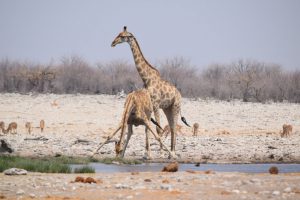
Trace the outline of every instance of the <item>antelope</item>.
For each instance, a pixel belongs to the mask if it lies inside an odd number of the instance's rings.
[[[285,137],[284,136],[288,137],[290,134],[291,132],[292,134],[292,129],[293,129],[292,125],[286,124],[284,124],[283,127],[283,132],[281,133],[281,137]]]
[[[2,120],[0,123],[0,130],[3,134],[5,131],[5,124]]]
[[[42,133],[45,127],[45,121],[43,120],[40,121],[40,125],[41,133]]]
[[[17,123],[15,122],[11,122],[8,126],[8,127],[5,131],[3,127],[2,131],[3,130],[5,134],[10,133],[14,134],[12,133],[16,134],[17,132]]]
[[[27,128],[28,134],[31,134],[32,127],[30,122],[26,122],[25,125],[26,130]]]
[[[199,129],[199,124],[198,123],[194,123],[193,126],[193,131],[192,129],[193,135],[193,136],[197,136]]]

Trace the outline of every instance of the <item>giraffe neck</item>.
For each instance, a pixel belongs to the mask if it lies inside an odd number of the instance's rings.
[[[137,41],[137,40],[133,37],[129,43],[130,46],[132,51],[135,63],[137,69],[139,74],[143,81],[145,86],[146,87],[154,83],[154,80],[160,78],[160,74],[159,74],[158,70],[151,66],[148,62],[144,57]]]

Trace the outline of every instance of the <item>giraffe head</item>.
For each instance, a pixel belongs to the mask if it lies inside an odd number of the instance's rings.
[[[134,37],[133,34],[132,35],[129,31],[128,33],[126,29],[128,27],[124,26],[123,32],[119,33],[119,34],[114,40],[111,45],[113,47],[114,47],[118,44],[125,42],[130,42],[130,40]]]

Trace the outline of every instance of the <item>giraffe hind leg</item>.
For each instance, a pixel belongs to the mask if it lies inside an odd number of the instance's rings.
[[[169,155],[171,158],[175,158],[177,156],[172,152],[168,149],[168,148],[162,141],[160,137],[161,136],[159,136],[152,130],[148,121],[146,121],[145,124],[146,126],[154,136],[155,138],[160,144],[162,146],[168,151]]]

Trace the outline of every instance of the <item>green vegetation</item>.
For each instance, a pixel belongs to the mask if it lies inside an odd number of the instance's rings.
[[[133,159],[127,159],[115,157],[111,158],[112,157],[106,157],[108,158],[103,158],[98,160],[98,162],[106,164],[113,164],[115,162],[122,164],[134,165],[138,164],[142,164],[143,163],[139,160]]]
[[[82,166],[84,167],[76,168],[75,167],[74,173],[95,173],[95,169],[89,166]]]
[[[79,157],[68,157],[64,156],[54,157],[32,158],[28,158],[16,156],[9,156],[3,155],[1,156],[0,157],[0,172],[2,172],[7,169],[15,167],[16,168],[21,168],[31,172],[54,173],[70,173],[72,172],[71,168],[68,164],[86,164],[90,162],[95,162],[96,160],[95,159]],[[88,168],[85,168],[81,169],[82,172],[79,171],[75,173],[93,173],[96,171],[95,170],[91,168],[87,169]]]
[[[45,159],[47,160],[42,159],[32,158],[26,158],[15,156],[0,156],[0,172],[2,172],[7,169],[15,167],[16,168],[20,168],[24,169],[28,171],[34,172],[55,173],[71,173],[71,168],[66,164],[54,159],[55,160]]]
[[[54,173],[72,173],[72,168],[68,165],[73,164],[87,164],[91,162],[98,162],[106,164],[112,164],[116,162],[122,164],[134,165],[143,163],[141,161],[133,159],[111,158],[107,158],[97,159],[89,157],[69,157],[65,156],[51,157],[33,158],[14,156],[2,155],[0,158],[0,173],[7,169],[15,167],[16,168],[21,168],[31,172]],[[87,166],[83,166],[83,167],[75,169],[74,173],[95,173],[95,169],[91,167]]]

